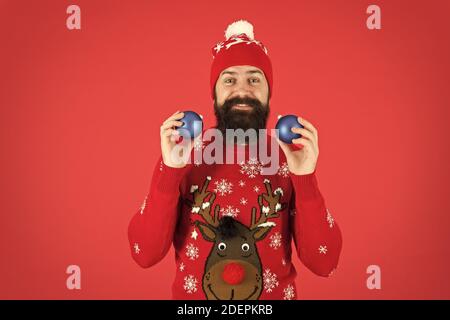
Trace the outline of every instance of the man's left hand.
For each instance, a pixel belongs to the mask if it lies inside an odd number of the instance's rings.
[[[292,144],[298,144],[304,146],[299,150],[291,150],[289,145],[277,139],[286,157],[288,166],[290,172],[296,175],[304,175],[313,173],[315,170],[319,154],[318,139],[318,133],[316,128],[308,121],[298,116],[299,123],[305,127],[303,128],[293,128],[291,129],[293,133],[301,134],[302,137],[293,140]]]

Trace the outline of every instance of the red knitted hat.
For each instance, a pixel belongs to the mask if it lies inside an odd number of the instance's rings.
[[[244,20],[239,20],[229,25],[225,32],[225,41],[219,42],[212,48],[213,60],[211,68],[210,81],[212,98],[214,99],[214,91],[216,82],[221,72],[227,68],[232,66],[245,65],[250,65],[259,68],[264,72],[269,88],[269,97],[272,97],[272,85],[273,79],[271,62],[269,58],[267,49],[261,42],[254,39],[253,25]]]

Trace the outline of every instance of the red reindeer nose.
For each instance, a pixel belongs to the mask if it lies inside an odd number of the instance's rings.
[[[227,283],[231,285],[233,285],[240,284],[243,280],[245,276],[245,270],[242,266],[241,264],[233,262],[226,264],[225,266],[222,275],[223,280]]]

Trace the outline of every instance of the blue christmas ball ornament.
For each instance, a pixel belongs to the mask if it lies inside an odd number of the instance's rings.
[[[177,129],[182,137],[186,138],[193,139],[200,135],[202,133],[203,123],[201,116],[195,112],[191,111],[183,111],[184,115],[180,120],[183,124],[183,125],[177,128]]]
[[[278,138],[285,143],[290,144],[292,144],[292,139],[296,139],[301,137],[301,134],[293,133],[290,128],[305,128],[298,121],[298,117],[294,115],[287,115],[279,118],[276,127],[278,134]]]

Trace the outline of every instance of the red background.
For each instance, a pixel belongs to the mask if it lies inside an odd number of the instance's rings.
[[[297,261],[299,298],[350,299],[450,298],[449,197],[449,63],[450,52],[449,1],[202,1],[0,1],[0,108],[1,151],[0,298],[113,299],[117,298],[170,299],[170,289],[175,272],[173,249],[159,265],[142,270],[131,259],[126,234],[128,222],[141,205],[149,186],[153,167],[159,152],[159,127],[161,122],[176,110],[190,108],[203,114],[208,126],[214,123],[209,87],[210,48],[223,38],[225,27],[236,19],[247,19],[254,24],[256,37],[268,47],[274,68],[274,87],[269,128],[273,128],[277,114],[296,113],[312,122],[319,131],[320,155],[317,170],[319,185],[328,207],[342,228],[344,243],[339,269],[331,279],[316,277]],[[366,9],[371,3],[381,6],[382,30],[367,30]],[[81,290],[67,290],[65,269],[72,263],[81,267]],[[72,3],[81,7],[81,30],[67,30],[66,9]],[[373,263],[381,267],[381,290],[368,290],[366,268]]]

